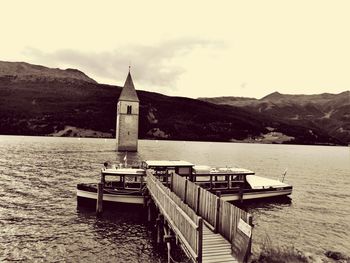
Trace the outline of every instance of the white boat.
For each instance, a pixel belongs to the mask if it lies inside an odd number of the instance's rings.
[[[142,161],[140,168],[125,168],[105,165],[101,172],[101,181],[104,185],[103,201],[114,203],[137,204],[142,205],[144,202],[144,196],[147,178],[146,173],[147,170],[154,174],[166,185],[170,185],[171,178],[170,174],[173,172],[189,179],[207,190],[220,196],[223,200],[232,201],[255,199],[291,195],[293,186],[279,181],[257,176],[251,171],[246,169],[234,167],[214,168],[207,166],[197,166],[191,163],[184,161],[154,160]],[[79,203],[89,201],[97,202],[97,183],[82,183],[77,185],[77,197]]]
[[[281,181],[258,176],[252,171],[242,168],[234,167],[214,168],[207,166],[194,166],[193,171],[196,183],[206,189],[220,196],[224,201],[232,201],[256,199],[291,195],[292,191],[292,186]]]
[[[113,203],[138,204],[142,205],[144,201],[143,194],[145,190],[146,183],[145,180],[146,172],[144,169],[134,168],[124,168],[118,167],[112,166],[114,167],[106,167],[101,170],[101,180],[104,184],[103,201]],[[97,198],[97,183],[82,183],[77,185],[77,195],[78,203],[81,204],[85,202],[93,201],[96,202]]]

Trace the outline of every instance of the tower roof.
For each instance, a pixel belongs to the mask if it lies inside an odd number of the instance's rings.
[[[139,100],[135,89],[131,75],[129,69],[129,72],[123,88],[119,97],[119,102],[120,100],[127,101],[134,101],[139,102]]]

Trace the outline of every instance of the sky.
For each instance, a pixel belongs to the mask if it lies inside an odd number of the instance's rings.
[[[27,1],[11,0],[0,0],[0,61],[22,61],[57,68],[77,68],[100,83],[123,86],[130,66],[136,89],[157,92],[172,96],[201,97],[234,96],[259,98],[276,91],[285,94],[300,94],[339,93],[350,89],[350,0],[273,0],[167,1],[138,1],[78,0],[72,1],[62,0],[58,1],[38,0]]]

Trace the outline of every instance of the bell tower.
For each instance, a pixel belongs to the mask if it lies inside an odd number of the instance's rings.
[[[119,97],[117,107],[116,133],[117,149],[119,151],[137,151],[138,147],[138,134],[139,112],[139,101],[133,82],[130,72],[130,66],[129,68],[129,72],[123,88]]]

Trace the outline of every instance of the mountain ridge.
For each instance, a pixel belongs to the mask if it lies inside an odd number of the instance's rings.
[[[300,125],[304,126],[311,125],[328,132],[332,136],[341,140],[345,143],[350,143],[350,91],[345,91],[337,94],[326,93],[306,95],[300,94],[282,94],[278,92],[274,92],[260,99],[250,100],[242,100],[232,99],[230,100],[225,97],[207,98],[200,98],[201,100],[222,105],[227,105],[241,108],[253,113],[268,116],[273,119]]]
[[[102,137],[114,137],[117,101],[121,91],[121,87],[111,85],[99,84],[77,70],[52,71],[43,66],[43,72],[38,72],[35,78],[29,77],[20,78],[15,77],[17,73],[0,75],[0,134],[27,135],[48,135]],[[236,141],[266,143],[321,144],[332,145],[346,144],[346,141],[335,137],[311,122],[294,123],[278,119],[277,116],[257,112],[251,108],[238,105],[227,105],[183,97],[172,97],[157,93],[138,90],[138,94],[140,101],[140,119],[139,139],[146,139],[189,140],[206,141]],[[255,103],[259,100],[240,98],[235,103]],[[32,76],[30,69],[29,73],[23,71],[22,76]],[[271,102],[264,102],[269,106],[276,104]],[[74,79],[71,75],[72,71],[76,74]],[[69,76],[64,78],[68,71]],[[40,66],[36,70],[40,70]]]
[[[36,65],[25,62],[14,62],[0,61],[0,77],[12,77],[13,80],[22,81],[39,81],[48,80],[46,81],[55,80],[65,80],[70,79],[79,81],[84,81],[93,83],[97,83],[96,81],[89,77],[84,73],[77,69],[68,68],[64,70],[57,68],[50,68],[40,65]]]

